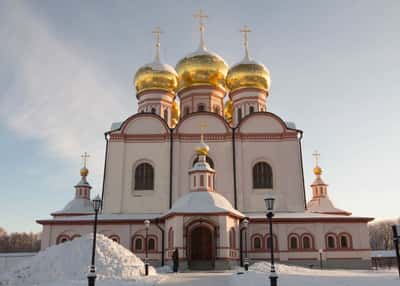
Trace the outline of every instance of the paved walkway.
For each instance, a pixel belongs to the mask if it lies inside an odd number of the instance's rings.
[[[230,276],[236,272],[229,271],[225,272],[187,272],[175,274],[165,274],[166,277],[157,285],[164,286],[188,286],[186,285],[195,286],[225,286],[229,285]]]

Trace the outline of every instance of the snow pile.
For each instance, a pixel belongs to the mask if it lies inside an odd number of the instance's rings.
[[[275,267],[278,277],[279,285],[292,286],[304,285],[311,286],[318,286],[322,285],[327,286],[374,286],[378,285],[383,286],[398,286],[399,280],[396,270],[390,271],[356,270],[328,270],[312,269],[295,266],[290,266],[282,264],[276,264]],[[236,286],[240,286],[244,285],[249,286],[264,286],[269,283],[270,263],[266,262],[259,262],[250,266],[248,272],[240,272],[241,275],[232,275],[228,285]]]
[[[67,281],[86,280],[91,259],[92,243],[93,234],[90,234],[85,236],[51,247],[24,261],[13,270],[0,276],[0,285],[34,285],[52,281]],[[144,263],[133,253],[117,243],[98,233],[96,240],[96,269],[97,279],[128,280],[141,280],[144,272]],[[156,273],[153,267],[149,267],[151,276]]]

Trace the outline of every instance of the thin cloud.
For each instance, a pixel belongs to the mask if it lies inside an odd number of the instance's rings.
[[[102,135],[116,117],[127,113],[124,103],[119,99],[123,90],[104,72],[102,68],[80,54],[78,49],[72,47],[66,42],[50,32],[47,25],[20,2],[9,2],[3,10],[2,20],[0,20],[0,37],[7,40],[0,51],[0,59],[5,69],[10,68],[7,78],[8,82],[2,83],[5,87],[0,95],[0,120],[4,121],[8,127],[21,136],[41,140],[53,154],[62,158],[74,160],[79,160],[79,154],[84,151],[91,153],[91,170],[98,185],[103,168],[104,152],[104,141]]]

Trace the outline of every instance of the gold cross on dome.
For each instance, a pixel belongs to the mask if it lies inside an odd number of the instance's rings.
[[[80,156],[83,158],[84,167],[85,169],[87,165],[87,161],[90,156],[86,151],[83,155]]]
[[[245,53],[246,57],[249,57],[248,44],[248,35],[251,31],[251,29],[249,29],[247,25],[243,25],[245,26],[239,31],[242,32],[244,37],[244,41]]]
[[[204,26],[203,18],[204,19],[208,18],[208,17],[205,13],[204,15],[202,9],[200,9],[198,13],[194,14],[195,19],[199,18],[197,19],[199,19],[200,28],[201,30]]]
[[[316,149],[312,155],[315,157],[316,166],[318,166],[318,162],[320,155]]]
[[[202,122],[201,124],[200,122],[200,127],[201,133],[204,133],[205,130],[208,126],[208,124],[204,122]]]
[[[154,33],[156,37],[156,45],[159,46],[160,44],[160,36],[163,32],[161,30],[159,26],[158,26],[152,31],[153,35]]]
[[[200,30],[200,47],[201,49],[205,49],[204,32],[204,24],[203,19],[209,18],[208,17],[208,16],[202,13],[204,12],[200,9],[198,13],[194,14],[195,19],[199,18]]]
[[[249,26],[245,25],[244,26],[244,27],[239,31],[243,33],[244,37],[244,42],[247,47],[248,41],[248,34],[253,31],[247,27]]]

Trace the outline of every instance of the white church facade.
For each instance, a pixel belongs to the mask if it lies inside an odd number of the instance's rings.
[[[204,28],[201,20],[199,48],[179,61],[175,68],[161,62],[159,55],[159,40],[154,61],[140,68],[135,75],[135,83],[138,111],[123,122],[112,124],[111,130],[105,133],[107,142],[102,195],[103,205],[98,224],[98,231],[121,244],[143,258],[147,249],[150,262],[156,265],[163,263],[170,264],[173,250],[178,249],[181,267],[194,268],[204,265],[209,268],[230,268],[243,262],[245,248],[251,262],[268,259],[271,240],[268,233],[264,196],[272,193],[276,199],[275,208],[273,242],[277,262],[307,265],[319,265],[320,253],[325,267],[367,268],[370,263],[370,251],[367,224],[373,218],[357,217],[335,207],[329,198],[327,186],[321,177],[322,170],[318,165],[314,168],[315,180],[311,186],[314,195],[310,201],[306,200],[303,172],[301,143],[303,132],[270,111],[267,103],[270,85],[269,71],[262,64],[250,59],[247,44],[247,29],[243,30],[245,34],[245,58],[230,68],[220,56],[206,49],[203,36]],[[42,249],[91,232],[93,225],[93,212],[90,199],[90,186],[87,180],[88,172],[85,166],[81,171],[81,180],[75,187],[75,198],[63,209],[52,214],[52,218],[37,221],[43,225]],[[146,242],[145,220],[151,221]],[[244,218],[249,221],[246,233],[243,224]]]

